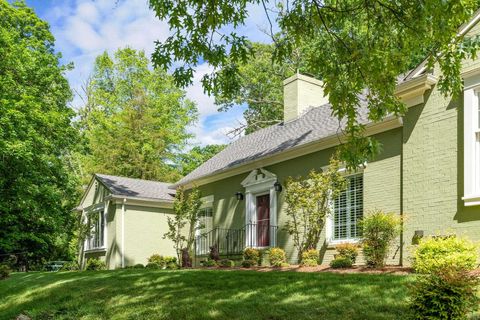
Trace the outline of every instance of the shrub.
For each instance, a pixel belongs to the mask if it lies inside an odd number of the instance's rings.
[[[243,255],[243,259],[246,260],[256,261],[254,265],[258,265],[260,262],[260,251],[256,249],[252,248],[246,248],[244,251]]]
[[[253,266],[257,266],[258,265],[258,261],[252,260],[243,260],[241,264],[243,268],[249,268]]]
[[[159,264],[155,262],[149,262],[145,267],[145,268],[150,269],[162,269],[162,266]]]
[[[276,267],[281,267],[285,262],[286,264],[286,255],[284,250],[280,248],[270,248],[268,252],[268,256],[270,265]]]
[[[330,266],[333,268],[337,269],[338,268],[348,268],[352,267],[352,260],[348,257],[340,256],[338,256],[330,262]]]
[[[319,251],[315,249],[309,249],[309,250],[302,252],[301,258],[302,257],[301,265],[306,266],[314,266],[318,265],[319,257],[320,259],[319,252]]]
[[[342,243],[344,244],[339,244],[336,246],[336,250],[340,256],[347,257],[354,263],[356,262],[356,259],[358,255],[358,245],[350,243]]]
[[[479,283],[479,279],[465,271],[460,271],[455,268],[448,268],[440,269],[435,273],[426,275],[418,276],[416,282],[410,287],[410,306],[413,312],[415,319],[466,319],[468,314],[476,310],[478,307],[479,300],[476,294],[476,288]]]
[[[137,264],[136,264],[132,267],[135,269],[142,269],[146,267],[142,264],[140,263],[139,263]]]
[[[367,265],[368,266],[376,268],[380,268],[384,266],[388,253],[391,244],[398,234],[399,234],[401,221],[398,215],[391,213],[385,213],[381,211],[372,211],[362,220],[361,224],[363,233],[362,238],[363,251]]]
[[[8,278],[11,272],[11,270],[9,266],[5,264],[0,264],[0,280],[2,280]]]
[[[318,266],[318,262],[317,260],[309,259],[306,259],[302,260],[302,261],[301,265],[307,267],[311,267]]]
[[[166,264],[165,259],[162,255],[156,254],[154,254],[148,258],[148,263],[154,263],[158,265],[162,269],[166,267]]]
[[[469,271],[474,269],[477,264],[477,248],[472,242],[467,239],[458,238],[454,236],[448,237],[431,237],[420,240],[419,245],[414,254],[413,261],[413,267],[416,272],[421,273],[432,273],[447,268],[453,268],[459,271]]]
[[[204,261],[203,264],[204,267],[214,267],[218,266],[218,265],[216,261],[211,259],[208,259]]]
[[[77,262],[73,261],[67,261],[69,262],[65,262],[61,268],[60,271],[74,271],[79,270],[79,266]]]
[[[154,263],[158,265],[160,269],[164,269],[169,267],[166,267],[170,264],[177,264],[177,259],[176,257],[164,256],[158,254],[154,254],[148,258],[148,263]]]
[[[106,269],[106,265],[105,262],[100,260],[96,258],[92,258],[87,260],[86,268],[84,269],[93,271],[94,270],[104,270]]]
[[[177,264],[177,258],[172,256],[166,256],[163,258],[165,262],[165,264],[170,264],[172,263]]]
[[[235,265],[234,261],[227,259],[222,259],[219,263],[220,266],[222,267],[226,267],[231,268],[235,266]]]
[[[179,268],[178,263],[177,265],[176,260],[175,258],[175,262],[171,261],[166,263],[166,269],[171,270],[175,270]]]

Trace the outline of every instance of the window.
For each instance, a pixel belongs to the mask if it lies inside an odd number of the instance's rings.
[[[474,170],[475,174],[474,175],[475,177],[474,182],[475,180],[474,187],[474,194],[479,195],[480,195],[480,102],[479,93],[477,93],[477,98],[476,109],[477,109],[474,116],[475,122],[474,128],[475,140],[475,153]]]
[[[363,217],[363,174],[357,174],[359,175],[347,176],[347,187],[333,202],[333,221],[332,240],[337,241],[358,239],[361,235],[361,230],[358,223]]]
[[[198,214],[199,219],[198,224],[200,227],[196,229],[196,255],[204,255],[209,253],[213,234],[212,235],[213,223],[213,207],[205,207],[201,208]]]
[[[480,87],[476,87],[476,88],[465,90],[464,95],[464,178],[464,195],[463,199],[466,206],[480,205]]]
[[[91,231],[90,235],[87,240],[86,246],[86,250],[90,250],[95,249],[104,248],[105,223],[105,219],[104,212],[99,210],[98,215],[98,219],[95,220],[97,221],[92,221]]]
[[[200,232],[200,234],[206,232],[207,232],[213,229],[213,208],[211,207],[208,207],[200,209],[199,214],[199,223],[201,227]]]

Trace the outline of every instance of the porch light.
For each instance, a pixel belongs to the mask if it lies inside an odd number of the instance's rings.
[[[414,235],[416,238],[423,238],[424,235],[424,231],[422,230],[415,230]]]
[[[282,191],[282,186],[278,181],[274,183],[274,187],[275,191],[280,192]]]
[[[239,192],[236,192],[235,195],[237,199],[237,200],[241,201],[239,200],[243,200],[244,197],[243,193]]]

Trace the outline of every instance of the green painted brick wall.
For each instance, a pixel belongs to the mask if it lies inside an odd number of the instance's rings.
[[[435,235],[454,234],[467,237],[475,241],[480,241],[480,207],[465,207],[462,199],[463,193],[463,156],[463,101],[462,97],[455,99],[451,97],[444,97],[436,86],[425,94],[425,103],[409,109],[404,121],[403,183],[404,189],[404,210],[406,218],[404,229],[404,240],[406,257],[405,264],[411,264],[410,257],[416,247],[413,237],[415,230],[422,230],[427,235]],[[463,71],[480,68],[480,60],[470,61],[463,61],[462,67]],[[477,34],[480,30],[478,24],[469,34]],[[441,75],[438,66],[434,71],[434,75],[438,77]]]
[[[383,150],[380,156],[369,164],[364,171],[364,205],[365,211],[379,209],[400,214],[400,169],[402,129],[398,128],[375,136],[383,145]],[[203,196],[214,195],[213,214],[214,225],[223,228],[242,228],[245,224],[245,200],[238,201],[235,196],[236,191],[245,192],[240,182],[247,177],[249,171],[239,175],[201,186],[200,189]],[[276,175],[280,183],[284,184],[285,179],[290,176],[306,176],[310,170],[315,169],[319,170],[322,166],[328,165],[329,159],[335,149],[331,148],[266,167],[264,168]],[[277,238],[278,246],[285,249],[289,262],[296,263],[296,253],[294,248],[292,238],[282,229],[288,218],[285,212],[284,191],[279,194],[277,206],[278,210],[277,220],[279,228]],[[329,263],[335,253],[334,247],[329,247],[325,241],[325,229],[318,247],[322,254],[322,263]],[[394,263],[398,263],[399,255],[391,255],[390,260]],[[359,262],[363,261],[360,257]]]

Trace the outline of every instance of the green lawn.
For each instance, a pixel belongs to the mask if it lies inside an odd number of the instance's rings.
[[[129,269],[131,270],[49,273],[15,273],[8,279],[0,282],[0,319],[11,319],[23,312],[35,319],[270,319],[398,319],[408,315],[407,290],[408,276],[355,274],[238,271],[206,270],[158,271]]]

